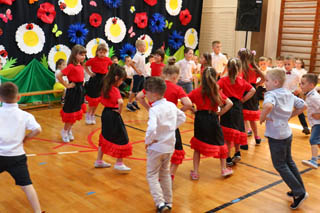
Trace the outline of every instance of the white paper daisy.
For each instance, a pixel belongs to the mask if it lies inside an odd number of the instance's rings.
[[[0,54],[0,62],[2,63],[2,67],[6,64],[8,56],[6,55],[8,54],[2,54],[4,55]],[[5,52],[3,53],[7,53],[4,46],[2,45],[0,45],[0,53]]]
[[[67,46],[60,44],[53,46],[50,51],[48,55],[48,62],[49,66],[52,71],[56,71],[56,62],[60,59],[65,59],[63,60],[67,61],[71,53],[71,50]]]
[[[144,40],[146,44],[146,45],[145,54],[144,52],[145,57],[147,57],[151,54],[153,47],[153,41],[151,37],[148,35],[144,34],[142,35],[137,39],[140,40]]]
[[[105,35],[108,39],[109,40],[114,43],[118,43],[122,41],[124,38],[126,34],[126,28],[125,24],[120,18],[116,17],[112,17],[108,19],[105,26]]]
[[[182,6],[182,0],[166,0],[166,9],[169,14],[173,16],[175,16],[179,14]]]
[[[196,30],[197,29],[191,28],[186,31],[184,39],[185,45],[187,47],[194,49],[197,47],[198,43],[198,34]]]
[[[21,51],[26,53],[27,54],[36,54],[42,51],[45,41],[45,35],[43,30],[37,25],[33,23],[28,23],[30,24],[24,24],[19,27],[16,32],[16,41]]]
[[[100,38],[96,38],[94,39],[93,39],[87,43],[86,47],[87,51],[87,56],[88,58],[92,58],[96,56],[96,51],[99,44],[103,43],[107,45],[107,49],[109,50],[108,44],[107,43],[104,39]],[[108,56],[108,53],[107,54]]]
[[[58,4],[63,11],[65,13],[69,15],[77,15],[81,11],[83,6],[82,5],[81,0],[59,0]]]

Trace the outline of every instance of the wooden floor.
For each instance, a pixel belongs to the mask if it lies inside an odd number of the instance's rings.
[[[130,174],[125,175],[116,173],[112,168],[96,169],[93,164],[96,158],[100,122],[99,118],[96,125],[86,125],[83,120],[75,124],[73,130],[75,137],[75,141],[67,144],[61,142],[60,131],[63,125],[59,115],[60,107],[29,110],[36,118],[43,128],[43,132],[36,138],[25,144],[25,149],[28,155],[28,163],[31,177],[38,194],[42,208],[48,213],[92,213],[114,213],[140,212],[138,213],[156,212],[145,176],[146,164],[146,155],[144,147],[144,131],[147,126],[147,113],[144,109],[137,112],[129,112],[125,110],[122,116],[127,128],[130,141],[133,145],[133,155],[124,162],[133,169]],[[173,185],[174,202],[172,212],[182,213],[216,211],[221,207],[220,212],[277,212],[282,213],[291,212],[289,206],[292,200],[285,195],[288,189],[272,166],[268,145],[264,137],[261,146],[255,146],[253,138],[249,137],[249,151],[242,151],[242,161],[234,167],[234,175],[226,179],[221,177],[219,160],[211,158],[202,159],[200,167],[200,179],[196,181],[191,181],[188,174],[192,168],[192,151],[189,146],[190,139],[193,135],[193,121],[191,113],[188,113],[187,122],[180,128],[187,158],[178,169]],[[304,135],[299,129],[293,128],[294,138],[292,148],[293,157],[300,171],[304,172],[302,176],[307,190],[310,196],[296,212],[319,212],[320,204],[320,170],[311,170],[301,164],[301,160],[310,158],[310,146],[308,141],[309,137]],[[0,213],[27,213],[31,211],[28,201],[19,187],[15,186],[13,179],[6,173],[0,173]],[[103,159],[114,164],[115,160],[105,155]],[[259,126],[259,132],[262,137],[264,130],[264,126]],[[100,105],[96,114],[101,115],[102,108]],[[298,124],[296,117],[291,123]]]

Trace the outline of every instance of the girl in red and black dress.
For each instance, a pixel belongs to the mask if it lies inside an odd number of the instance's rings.
[[[192,108],[192,104],[190,100],[185,92],[182,87],[176,85],[178,81],[179,77],[179,68],[174,65],[166,65],[163,69],[162,73],[162,77],[164,78],[167,88],[164,97],[168,101],[173,102],[176,106],[178,103],[179,98],[183,106],[180,110],[185,111]],[[175,134],[176,139],[175,146],[175,150],[171,158],[170,173],[173,180],[178,167],[182,162],[185,156],[185,153],[183,149],[182,141],[179,129],[176,129]],[[139,102],[149,111],[150,105],[145,100],[145,90],[142,90],[136,97]]]
[[[113,168],[121,172],[128,172],[132,170],[123,163],[123,158],[127,157],[132,155],[132,147],[129,143],[128,135],[122,119],[121,114],[123,106],[123,100],[121,96],[120,92],[118,88],[126,77],[126,72],[123,67],[117,64],[112,64],[110,70],[107,75],[103,80],[102,95],[101,103],[105,106],[101,118],[102,126],[99,141],[99,147],[97,159],[95,163],[95,167],[110,167],[111,165],[101,160],[104,153],[118,159],[117,160]]]
[[[228,150],[227,146],[224,142],[223,133],[220,125],[218,116],[220,116],[227,112],[232,106],[232,102],[219,91],[219,88],[216,82],[216,71],[211,67],[204,68],[204,70],[200,87],[194,90],[188,95],[192,102],[196,105],[197,109],[195,113],[194,130],[194,136],[191,140],[191,148],[194,149],[193,162],[194,169],[190,172],[191,179],[196,180],[199,178],[199,174],[200,154],[210,157],[219,158],[221,163],[221,168],[222,176],[227,176],[233,173],[232,169],[226,167],[226,159],[228,156]],[[218,113],[218,107],[222,108]]]
[[[220,117],[220,124],[222,128],[224,139],[227,142],[229,153],[227,160],[227,165],[232,166],[241,159],[240,149],[240,145],[247,145],[247,136],[245,130],[243,115],[243,107],[242,103],[246,101],[252,97],[255,93],[255,89],[245,80],[241,77],[238,76],[240,72],[241,66],[240,60],[236,58],[233,58],[228,61],[227,67],[228,69],[228,76],[222,78],[217,82],[224,95],[225,95],[234,103],[231,109]],[[235,148],[235,154],[231,160],[230,153],[231,144],[234,144]],[[243,94],[247,91],[246,95]]]
[[[91,76],[89,80],[85,85],[86,93],[85,99],[88,101],[89,107],[88,111],[86,114],[86,123],[89,124],[94,124],[96,123],[95,118],[95,112],[97,107],[101,100],[101,95],[102,81],[105,76],[108,72],[109,66],[111,66],[112,62],[110,58],[106,56],[108,49],[107,50],[107,45],[103,43],[99,44],[96,51],[96,55],[94,58],[90,59],[86,62],[86,66],[85,69],[87,73]],[[87,68],[90,67],[91,71]]]
[[[67,88],[65,98],[65,102],[63,107],[60,112],[63,122],[65,123],[64,128],[61,132],[62,140],[65,142],[69,142],[75,139],[71,130],[72,126],[77,120],[81,120],[84,112],[85,112],[86,106],[84,103],[84,90],[83,86],[84,76],[84,68],[81,64],[85,61],[86,50],[83,46],[79,45],[75,45],[72,49],[71,54],[69,58],[67,67],[60,72],[57,76],[57,79]],[[62,77],[67,76],[69,83],[65,82]]]
[[[254,50],[253,52],[248,49],[243,48],[239,50],[238,55],[240,59],[242,67],[242,74],[243,78],[255,88],[263,84],[265,80],[265,76],[264,75],[257,66],[254,60]],[[245,122],[249,121],[254,134],[256,143],[257,145],[261,143],[261,139],[258,135],[257,125],[257,121],[259,121],[260,114],[259,107],[259,102],[257,96],[255,92],[254,96],[243,104],[243,114]],[[241,148],[245,150],[249,149],[248,148],[248,145],[242,145]]]

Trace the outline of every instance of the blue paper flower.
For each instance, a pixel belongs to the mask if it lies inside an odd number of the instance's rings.
[[[126,43],[120,50],[120,56],[122,60],[124,60],[126,56],[130,56],[132,59],[133,57],[134,56],[136,52],[136,48],[132,45],[128,43]]]
[[[104,1],[107,5],[109,8],[116,8],[120,7],[120,6],[122,2],[122,0],[104,0]]]
[[[88,33],[88,31],[85,27],[85,24],[77,23],[70,25],[68,31],[68,37],[70,38],[70,42],[77,44],[84,45],[84,42]]]
[[[153,15],[150,20],[150,26],[149,24],[150,29],[152,32],[153,33],[157,33],[155,32],[159,33],[164,31],[166,23],[165,24],[165,19],[160,13],[157,13],[153,14]]]
[[[172,34],[169,37],[168,43],[171,48],[176,49],[180,48],[183,44],[184,38],[181,34],[182,34],[181,32],[174,30]]]

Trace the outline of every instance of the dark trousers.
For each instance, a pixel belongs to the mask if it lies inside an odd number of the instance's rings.
[[[305,117],[304,113],[302,113],[298,115],[299,120],[301,124],[304,128],[308,128],[308,125],[306,120]]]
[[[293,193],[294,196],[299,196],[305,193],[305,190],[303,182],[299,172],[294,161],[293,160],[291,154],[291,152],[292,134],[289,138],[281,140],[274,139],[269,137],[268,140],[271,154],[272,162],[274,167],[279,173],[285,183],[286,183]]]

